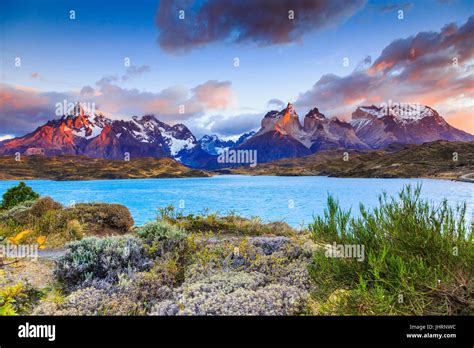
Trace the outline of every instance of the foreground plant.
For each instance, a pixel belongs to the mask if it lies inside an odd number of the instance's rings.
[[[33,191],[31,187],[27,186],[24,182],[20,182],[18,185],[13,187],[9,189],[3,194],[2,201],[0,204],[0,209],[9,209],[22,203],[29,201],[35,200],[39,198],[39,194]]]
[[[370,212],[360,204],[360,217],[354,217],[341,209],[337,201],[330,197],[323,217],[317,217],[309,227],[314,239],[335,246],[350,247],[359,245],[364,247],[365,254],[363,258],[334,257],[327,249],[316,252],[310,270],[312,278],[318,287],[318,292],[314,294],[313,310],[319,314],[354,315],[360,314],[447,315],[474,314],[474,287],[473,283],[474,267],[474,255],[472,225],[470,231],[465,220],[466,206],[462,205],[452,209],[445,200],[437,207],[420,198],[421,186],[414,188],[407,186],[399,193],[398,198],[388,197],[385,193],[379,197],[379,206]]]

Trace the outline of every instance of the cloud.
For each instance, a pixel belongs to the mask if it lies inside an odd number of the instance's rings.
[[[0,141],[2,141],[14,138],[14,136],[12,135],[6,134],[8,135],[4,135],[0,136]]]
[[[274,98],[275,99],[270,99],[267,103],[267,107],[268,105],[271,109],[272,108],[280,109],[286,106],[285,102],[282,101],[282,100]]]
[[[21,135],[30,131],[49,120],[58,117],[55,113],[57,103],[61,103],[65,100],[69,103],[81,102],[86,103],[94,103],[95,108],[112,117],[125,118],[135,115],[154,114],[163,121],[171,123],[176,123],[202,116],[207,110],[225,110],[233,104],[234,96],[230,82],[211,80],[189,89],[183,86],[172,86],[157,92],[150,92],[124,88],[117,84],[119,78],[112,76],[106,76],[98,81],[95,87],[87,86],[82,87],[79,92],[67,92],[63,93],[51,92],[39,92],[34,89],[4,84],[0,84],[0,123],[1,135],[8,134]]]
[[[368,104],[386,102],[390,99],[394,101],[425,104],[446,112],[452,103],[459,98],[474,98],[474,68],[472,64],[474,57],[474,16],[471,16],[460,28],[455,24],[447,25],[437,32],[421,32],[414,36],[394,41],[384,48],[379,57],[368,67],[364,68],[360,66],[347,76],[342,77],[331,74],[324,75],[314,85],[311,89],[300,94],[295,104],[300,107],[319,107],[330,115],[335,115],[348,117],[355,107],[361,104]]]
[[[381,12],[386,13],[397,10],[409,10],[413,8],[413,3],[406,3],[402,4],[398,3],[392,3],[394,4],[389,4],[381,5],[380,8]]]
[[[33,130],[36,126],[45,122],[54,116],[54,105],[52,102],[53,93],[39,93],[33,89],[20,86],[14,86],[2,83],[0,85],[0,125],[1,135],[9,134],[18,135]],[[59,101],[68,96],[61,94],[54,94]]]
[[[276,1],[266,0],[254,0],[250,1],[234,0],[211,0],[207,1],[189,0],[161,0],[155,21],[159,30],[158,45],[169,53],[182,52],[201,46],[215,42],[234,42],[239,43],[250,42],[262,46],[291,43],[301,41],[304,35],[308,32],[336,25],[355,14],[365,6],[366,0],[280,0]],[[180,19],[180,11],[184,11],[184,19]],[[292,20],[289,11],[293,11],[294,17]]]
[[[200,85],[199,85],[191,90],[194,94],[195,100],[206,108],[211,109],[226,109],[229,105],[233,103],[233,92],[231,87],[231,83],[227,81],[220,82],[215,80],[212,80]]]
[[[212,134],[216,134],[223,137],[229,137],[238,136],[249,131],[258,129],[260,127],[261,121],[264,115],[262,114],[239,114],[241,115],[231,116],[226,117],[219,115],[217,115],[210,117],[208,123],[205,128],[208,129],[208,133]]]
[[[146,65],[143,65],[139,66],[132,66],[128,67],[126,72],[121,78],[123,82],[125,82],[133,78],[144,74],[145,73],[150,72],[151,70],[150,66]]]
[[[233,101],[233,94],[230,81],[217,81],[213,80],[209,81],[190,89],[183,86],[172,86],[159,92],[151,92],[141,91],[137,89],[129,89],[121,87],[115,83],[115,79],[110,77],[105,77],[96,83],[97,87],[94,91],[94,96],[90,100],[96,103],[97,107],[106,113],[116,115],[132,115],[155,114],[163,121],[174,123],[189,119],[189,118],[202,115],[207,110],[216,110],[226,109],[232,105]],[[89,93],[93,92],[88,90]]]

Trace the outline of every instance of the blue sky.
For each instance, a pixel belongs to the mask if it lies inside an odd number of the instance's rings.
[[[157,93],[173,86],[178,86],[188,91],[209,81],[230,81],[232,92],[232,102],[224,108],[205,108],[184,121],[198,134],[212,130],[206,122],[211,117],[221,116],[225,119],[241,114],[247,117],[254,114],[256,119],[269,109],[267,103],[273,97],[285,102],[297,100],[299,95],[311,89],[322,76],[329,73],[341,76],[349,75],[366,56],[372,56],[372,63],[393,40],[408,37],[423,31],[438,31],[449,22],[463,25],[474,12],[474,1],[444,1],[426,0],[405,2],[369,1],[351,14],[337,20],[335,25],[305,31],[299,41],[262,47],[251,41],[236,43],[230,38],[212,41],[184,52],[167,52],[158,43],[160,29],[156,23],[159,1],[49,1],[3,0],[1,6],[1,28],[2,46],[1,79],[4,84],[32,89],[36,92],[78,93],[84,86],[96,87],[96,82],[107,76],[121,76],[125,74],[124,58],[129,57],[133,66],[148,66],[150,71],[117,83],[123,90]],[[404,20],[397,19],[398,9],[404,9]],[[21,67],[14,67],[15,57],[21,57]],[[69,19],[69,10],[75,10],[76,20]],[[240,65],[237,69],[233,64],[234,57],[239,57]],[[342,66],[343,57],[349,58],[349,67]],[[116,117],[126,117],[122,112],[115,110]],[[309,107],[301,107],[300,116]],[[383,8],[394,4],[393,10]],[[156,115],[160,116],[160,110],[155,110]],[[167,121],[178,121],[168,117]]]

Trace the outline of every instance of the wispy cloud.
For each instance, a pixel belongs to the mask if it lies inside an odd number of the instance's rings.
[[[156,22],[159,32],[158,42],[161,48],[171,53],[187,51],[194,48],[215,42],[233,42],[237,43],[248,42],[255,43],[259,46],[264,46],[301,41],[304,35],[311,31],[333,26],[350,17],[363,8],[366,0],[280,0],[276,1],[266,0],[254,0],[250,1],[234,0],[214,0],[208,1],[186,0],[162,0],[157,13]],[[180,18],[180,11],[184,11],[184,18]],[[294,18],[289,11],[293,11]]]
[[[139,66],[132,66],[128,67],[126,72],[121,78],[123,82],[125,82],[133,78],[144,74],[151,71],[151,69],[149,65],[143,65]]]
[[[393,11],[400,10],[409,10],[413,8],[414,7],[414,3],[410,3],[406,2],[408,3],[396,3],[380,5],[379,9],[380,7],[381,12],[386,13]]]

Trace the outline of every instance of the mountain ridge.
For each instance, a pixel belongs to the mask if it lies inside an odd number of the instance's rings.
[[[293,105],[289,102],[285,109],[269,111],[262,119],[260,129],[256,132],[245,133],[236,141],[220,139],[217,135],[204,136],[198,140],[184,124],[179,123],[172,126],[160,120],[153,115],[135,116],[128,120],[112,120],[100,112],[87,113],[78,103],[69,114],[47,122],[26,135],[0,142],[0,156],[19,154],[52,156],[65,155],[74,155],[117,160],[148,157],[160,158],[167,157],[193,168],[214,169],[228,167],[229,163],[218,163],[218,153],[231,150],[252,150],[258,154],[257,163],[263,163],[285,158],[302,157],[322,151],[339,149],[356,150],[385,149],[394,143],[407,144],[420,144],[437,140],[460,141],[474,141],[474,136],[449,125],[437,111],[428,106],[402,108],[396,104],[387,107],[369,106],[359,106],[348,123],[336,117],[328,118],[316,107],[311,109],[305,116],[302,123]]]

